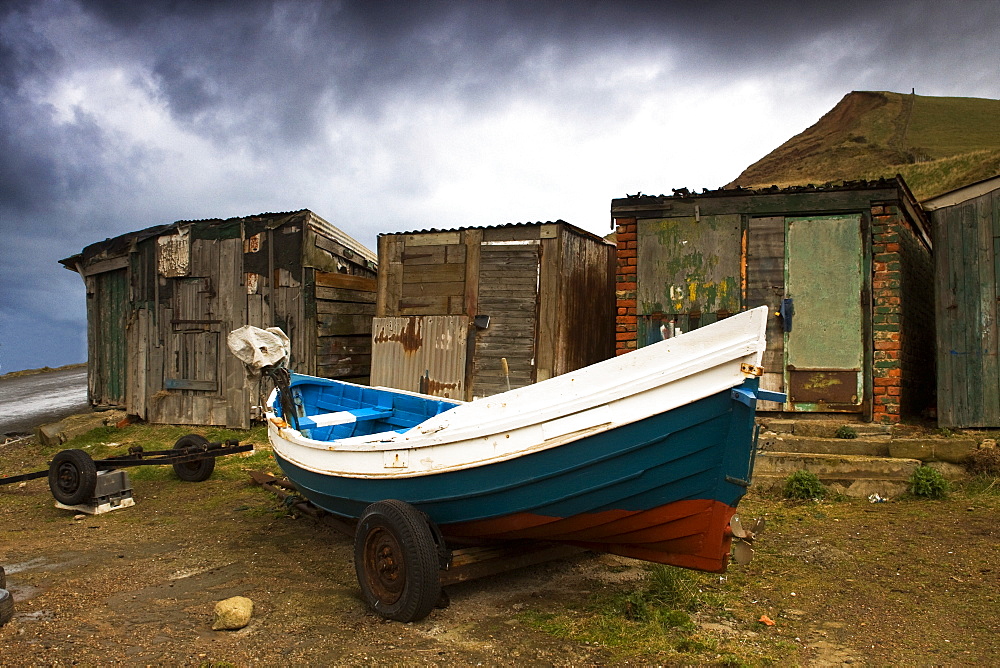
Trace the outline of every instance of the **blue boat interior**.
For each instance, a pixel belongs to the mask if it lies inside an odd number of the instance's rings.
[[[444,399],[427,398],[333,380],[295,374],[291,374],[290,390],[295,404],[299,429],[304,437],[325,441],[392,431],[402,433],[436,415],[455,407],[459,403]],[[355,420],[349,422],[327,426],[316,426],[316,418],[325,414],[349,412]],[[281,413],[281,401],[275,401],[275,413],[290,423],[294,423]]]

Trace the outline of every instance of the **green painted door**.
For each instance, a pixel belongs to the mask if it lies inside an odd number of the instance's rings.
[[[786,385],[792,409],[798,411],[860,411],[864,400],[864,314],[862,309],[863,271],[864,262],[860,215],[840,216],[786,217],[786,296],[792,299],[794,308],[790,332],[786,323],[785,346]]]
[[[96,313],[93,322],[95,339],[93,351],[97,359],[92,365],[95,378],[92,382],[92,400],[95,404],[105,406],[124,406],[126,385],[126,313],[129,305],[128,276],[126,268],[100,273],[95,276],[95,303]]]

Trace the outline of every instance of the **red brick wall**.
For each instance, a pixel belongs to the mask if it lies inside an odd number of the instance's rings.
[[[904,415],[916,416],[933,402],[934,366],[934,337],[933,262],[929,251],[920,240],[897,206],[871,207],[872,225],[873,369],[873,422],[898,423]]]
[[[617,265],[615,291],[616,290],[616,344],[615,354],[619,355],[635,350],[637,346],[636,286],[637,242],[637,222],[635,218],[624,218],[616,220]]]

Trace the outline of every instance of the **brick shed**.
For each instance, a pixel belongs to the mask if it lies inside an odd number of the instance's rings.
[[[934,322],[931,242],[927,220],[901,177],[870,182],[850,182],[837,186],[704,191],[699,194],[677,189],[672,196],[637,195],[611,201],[617,239],[616,304],[616,353],[620,354],[765,303],[771,308],[763,386],[789,394],[785,405],[766,403],[760,408],[797,413],[854,413],[861,419],[893,424],[906,414],[919,414],[934,403]]]

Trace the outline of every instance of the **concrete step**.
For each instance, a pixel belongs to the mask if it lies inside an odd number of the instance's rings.
[[[781,488],[789,475],[801,470],[811,471],[833,491],[854,497],[866,497],[876,493],[884,497],[897,496],[905,492],[908,478],[923,463],[916,459],[855,455],[809,453],[773,452],[758,452],[753,479],[754,485],[766,489]]]
[[[797,436],[803,436],[825,438],[836,438],[838,430],[844,427],[850,428],[858,437],[877,436],[889,436],[892,432],[892,426],[870,423],[853,422],[848,420],[798,418],[794,419],[761,417],[757,420],[763,425],[765,430],[781,434],[793,434]]]
[[[763,431],[758,440],[758,448],[763,451],[772,452],[803,453],[915,459],[924,462],[946,462],[960,465],[973,452],[979,448],[979,440],[969,437],[928,437],[892,438],[888,435],[867,436],[850,439],[829,438]]]
[[[825,438],[809,436],[800,436],[793,434],[780,434],[772,432],[763,432],[758,439],[758,448],[764,451],[772,452],[803,453],[841,455],[851,455],[875,457],[890,457],[890,447],[891,439],[887,436],[865,437],[850,439]]]

